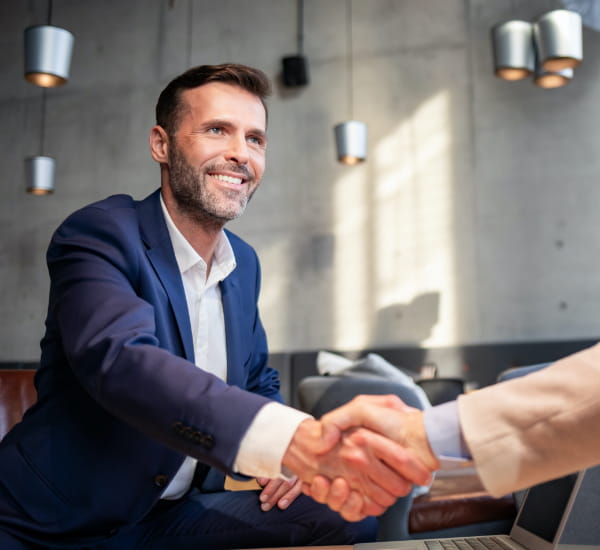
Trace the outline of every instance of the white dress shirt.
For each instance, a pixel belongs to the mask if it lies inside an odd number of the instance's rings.
[[[225,232],[221,232],[209,273],[205,261],[191,246],[172,221],[161,196],[161,205],[183,283],[191,325],[196,366],[226,381],[227,377],[227,360],[224,316],[219,285],[236,267],[235,255]],[[234,471],[255,477],[283,477],[281,462],[284,454],[299,424],[310,416],[288,407],[275,402],[266,405],[257,414],[241,442],[234,465]],[[192,482],[197,460],[188,456],[162,495],[166,499],[181,498],[189,488]]]

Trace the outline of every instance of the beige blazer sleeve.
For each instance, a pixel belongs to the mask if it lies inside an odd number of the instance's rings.
[[[464,436],[484,486],[492,495],[499,496],[600,463],[600,344],[563,359],[540,371],[479,390],[460,397],[458,401],[459,416]]]

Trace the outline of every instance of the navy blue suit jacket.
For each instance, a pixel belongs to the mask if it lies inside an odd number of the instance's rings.
[[[0,526],[31,538],[76,543],[96,541],[143,517],[151,508],[188,454],[223,471],[230,471],[242,437],[259,409],[271,399],[280,400],[278,374],[267,366],[267,345],[257,306],[260,283],[260,268],[254,249],[229,232],[238,267],[221,284],[227,342],[228,384],[195,366],[189,317],[182,282],[160,205],[158,191],[139,202],[120,194],[86,207],[70,216],[54,234],[47,255],[51,284],[45,336],[42,341],[41,365],[36,377],[38,401],[0,444]]]

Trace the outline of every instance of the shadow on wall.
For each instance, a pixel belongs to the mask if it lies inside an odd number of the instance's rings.
[[[429,292],[417,296],[408,304],[397,303],[378,310],[374,330],[371,341],[379,345],[406,343],[421,343],[431,336],[432,330],[439,320],[439,310],[440,296],[439,292]]]

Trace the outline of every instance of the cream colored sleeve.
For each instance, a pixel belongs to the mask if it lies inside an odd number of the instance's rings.
[[[484,485],[492,495],[499,496],[600,463],[600,344],[559,361],[540,371],[478,390],[460,397],[458,401],[459,413],[463,434]]]

